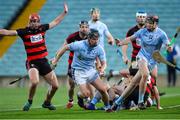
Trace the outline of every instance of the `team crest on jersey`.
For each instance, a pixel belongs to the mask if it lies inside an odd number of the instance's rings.
[[[41,34],[36,34],[38,35],[34,35],[30,37],[31,43],[41,42],[39,41],[43,40],[43,38]]]

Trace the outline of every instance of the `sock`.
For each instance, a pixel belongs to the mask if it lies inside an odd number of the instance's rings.
[[[110,107],[109,102],[105,103],[104,102],[104,106],[109,107],[109,105]]]
[[[144,94],[143,93],[139,93],[139,96],[138,103],[143,103],[144,101]]]
[[[115,104],[120,105],[122,103],[123,99],[121,96],[115,101]]]
[[[115,76],[119,75],[119,71],[114,71],[113,70],[112,75]]]
[[[95,105],[96,104],[100,101],[95,97],[91,100],[91,103]]]
[[[72,102],[73,102],[73,99],[70,99],[67,101]]]
[[[112,106],[113,105],[113,101],[109,101],[109,104]]]
[[[77,95],[78,97],[83,99],[83,95],[82,97],[81,92],[78,92]]]
[[[27,99],[29,100],[27,101],[31,104],[32,104],[32,100]]]
[[[109,103],[104,103],[105,109],[110,109],[111,107]]]

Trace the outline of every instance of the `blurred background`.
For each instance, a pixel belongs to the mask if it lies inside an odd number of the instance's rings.
[[[81,20],[90,20],[90,9],[94,7],[98,7],[101,11],[101,21],[105,23],[108,27],[114,38],[124,38],[128,30],[136,24],[135,13],[139,10],[145,10],[149,14],[155,14],[159,16],[159,27],[163,29],[171,40],[176,31],[176,29],[180,24],[180,1],[178,0],[88,0],[65,0],[69,8],[69,13],[62,22],[58,26],[51,30],[47,31],[46,38],[46,43],[48,48],[49,54],[48,59],[53,58],[57,50],[61,47],[65,40],[68,35],[78,30],[79,27],[78,24]],[[58,15],[63,11],[63,4],[64,0],[5,0],[0,0],[0,28],[13,29],[23,28],[23,27],[27,26],[29,14],[36,12],[40,13],[41,19],[41,23],[49,23]],[[0,86],[7,87],[11,87],[7,84],[20,76],[27,74],[26,70],[25,65],[26,56],[22,40],[18,37],[4,37],[0,36]],[[117,48],[113,46],[108,45],[105,39],[105,50],[106,50],[108,66],[106,70],[107,75],[111,69],[116,70],[120,70],[127,67],[122,61],[122,59],[116,52]],[[68,51],[62,58],[59,63],[57,68],[55,70],[59,80],[65,83],[67,70],[68,61]],[[167,86],[167,74],[166,65],[162,64],[159,64],[158,73],[159,73],[158,82],[158,86]],[[13,86],[22,86],[27,85],[27,80],[24,80]],[[178,71],[177,78],[177,86],[180,86],[180,75]],[[180,46],[180,34],[176,40],[175,44]],[[129,45],[128,53],[129,59],[131,54],[131,45]],[[176,62],[180,66],[179,57]],[[162,48],[161,52],[165,51]]]

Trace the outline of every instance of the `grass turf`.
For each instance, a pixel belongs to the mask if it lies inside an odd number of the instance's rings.
[[[116,112],[110,113],[106,113],[103,111],[94,111],[84,110],[80,108],[75,104],[72,109],[68,110],[65,107],[68,98],[67,97],[67,88],[65,87],[61,87],[57,92],[52,101],[57,107],[57,110],[53,111],[49,111],[48,109],[41,108],[41,104],[42,104],[46,94],[46,88],[38,88],[33,103],[32,107],[29,112],[25,112],[21,110],[24,104],[27,100],[28,90],[27,88],[0,88],[0,119],[125,119],[123,118],[130,119],[180,119],[180,88],[161,88],[160,91],[165,92],[166,92],[166,95],[162,96],[161,99],[161,106],[165,109],[161,110],[156,110],[155,106],[142,111],[139,110],[135,111],[123,110]],[[104,104],[100,103],[99,105],[101,106]],[[73,98],[75,98],[75,102],[76,104],[76,97]]]

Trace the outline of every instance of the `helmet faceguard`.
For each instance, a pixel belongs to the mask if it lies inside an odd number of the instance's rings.
[[[156,21],[157,25],[159,21],[159,17],[156,15],[151,15],[146,18],[146,22],[151,23],[149,24],[154,24]]]
[[[84,21],[80,21],[79,26],[84,25],[85,25],[89,26],[88,21],[82,20]]]
[[[88,21],[82,20],[84,21],[80,21],[79,26],[79,30],[80,36],[84,38],[85,37],[87,37],[89,30],[89,26]]]
[[[158,16],[153,15],[149,15],[146,19],[146,27],[148,31],[154,31],[152,30],[156,29],[157,25],[159,21],[159,20]]]
[[[98,42],[99,38],[99,35],[100,37],[98,30],[92,29],[90,29],[90,31],[88,35],[88,41],[90,46],[92,47],[96,47],[97,46],[99,41]]]
[[[90,32],[88,34],[88,38],[91,39],[95,39],[99,38],[99,34],[98,30],[94,29],[90,29]]]

